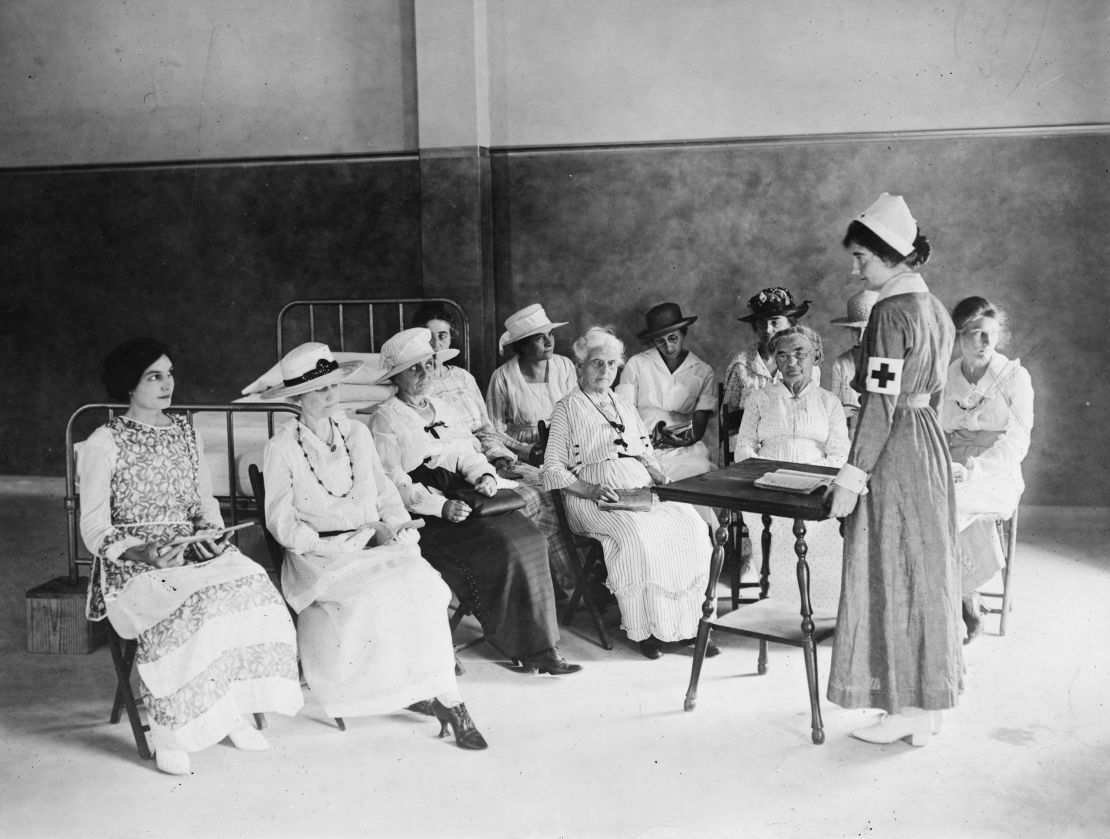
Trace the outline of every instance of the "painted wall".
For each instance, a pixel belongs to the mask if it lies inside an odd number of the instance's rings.
[[[883,190],[904,193],[936,253],[923,271],[934,293],[949,307],[972,293],[986,296],[1010,312],[1014,337],[1005,352],[1023,359],[1034,380],[1037,413],[1032,448],[1026,463],[1026,503],[1110,507],[1110,475],[1091,454],[1110,450],[1110,373],[1103,362],[1110,322],[1110,247],[1104,234],[1110,199],[1098,174],[1110,171],[1110,135],[1076,137],[1025,137],[768,144],[733,143],[710,147],[496,154],[493,159],[498,309],[500,317],[540,300],[552,318],[570,324],[557,332],[559,351],[569,355],[571,342],[590,324],[613,324],[631,354],[645,348],[636,341],[648,307],[669,299],[700,319],[690,330],[691,349],[715,368],[720,382],[730,357],[753,342],[752,329],[735,319],[747,313],[746,301],[763,287],[782,284],[813,304],[805,320],[828,342],[822,369],[827,384],[833,358],[849,346],[849,333],[829,321],[845,314],[845,299],[859,288],[840,242],[849,221]]]
[[[0,167],[332,154],[411,150],[416,148],[415,91],[411,4],[403,0],[241,0],[147,0],[137,3],[121,0],[5,0],[0,11]]]
[[[1110,20],[1104,0],[968,0],[944,4],[897,0],[736,2],[732,0],[549,0],[545,3],[489,0],[492,144],[500,146],[618,142],[781,135],[1110,122]]]

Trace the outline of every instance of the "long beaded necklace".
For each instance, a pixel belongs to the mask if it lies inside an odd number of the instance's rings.
[[[627,448],[628,444],[622,437],[625,427],[623,420],[614,402],[611,398],[606,402],[606,406],[611,409],[616,418],[615,421],[587,392],[586,397],[606,422],[610,425],[612,429],[618,432],[618,437],[613,441],[613,445],[617,445]]]
[[[345,438],[342,434],[333,420],[329,417],[329,427],[333,429],[333,433],[338,434],[341,441],[348,461],[350,476],[350,487],[341,494],[334,493],[322,480],[316,471],[303,444],[301,433],[301,424],[297,423],[296,434],[297,442],[313,476],[319,485],[331,496],[337,498],[347,498],[353,490],[355,482],[353,458]],[[330,449],[334,452],[334,444]]]

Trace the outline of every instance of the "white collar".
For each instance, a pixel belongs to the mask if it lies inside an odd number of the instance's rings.
[[[916,272],[909,271],[899,274],[890,279],[879,292],[876,303],[895,295],[917,293],[929,293],[929,290],[923,278]]]

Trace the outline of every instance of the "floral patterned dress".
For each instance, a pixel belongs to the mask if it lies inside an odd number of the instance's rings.
[[[95,431],[81,448],[78,461],[82,507],[81,534],[93,555],[87,610],[90,621],[108,618],[120,637],[138,640],[136,665],[157,746],[195,752],[223,739],[247,713],[271,711],[294,715],[303,703],[297,672],[295,634],[286,607],[263,569],[231,546],[215,559],[200,561],[188,550],[184,566],[163,569],[122,558],[128,548],[149,544],[159,545],[223,525],[198,437],[183,419],[171,416],[167,426],[151,426],[120,415]]]

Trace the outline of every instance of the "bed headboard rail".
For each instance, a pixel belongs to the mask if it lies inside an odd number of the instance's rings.
[[[292,404],[235,403],[231,404],[187,404],[171,406],[167,413],[184,415],[192,427],[196,413],[223,414],[227,438],[227,486],[213,488],[215,496],[234,525],[247,515],[263,515],[255,508],[253,498],[240,494],[237,484],[235,418],[248,414],[266,414],[267,438],[274,436],[277,414],[299,415],[299,408]],[[67,544],[70,582],[76,586],[82,568],[87,570],[91,563],[91,558],[82,554],[79,533],[79,496],[77,490],[75,444],[84,439],[97,427],[128,410],[129,405],[114,403],[94,403],[81,406],[67,420],[65,436],[66,460],[65,506],[67,521]]]
[[[304,341],[322,341],[336,351],[377,352],[389,337],[410,325],[409,320],[420,306],[430,303],[443,304],[455,317],[458,334],[452,345],[460,350],[460,365],[470,369],[470,328],[466,313],[458,303],[446,298],[399,298],[353,299],[316,299],[294,300],[282,307],[277,318],[276,331],[278,360],[290,348]]]

